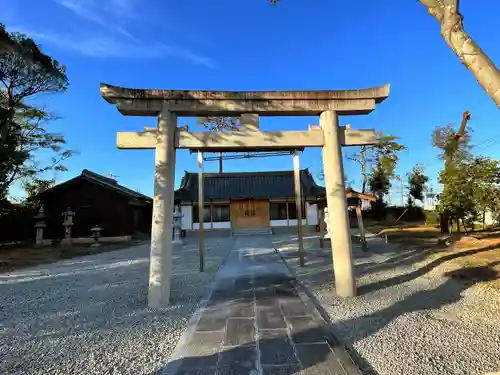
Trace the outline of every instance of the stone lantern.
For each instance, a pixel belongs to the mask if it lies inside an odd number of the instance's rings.
[[[45,219],[48,217],[44,214],[44,206],[42,205],[38,213],[34,218],[36,222],[34,226],[36,229],[36,239],[35,246],[43,246],[43,236],[44,230],[46,227]]]
[[[325,230],[325,234],[324,238],[327,239],[331,239],[329,231],[330,227],[328,211],[328,207],[325,207],[324,209],[324,213],[323,218],[324,216]]]
[[[73,224],[73,218],[76,214],[72,211],[71,211],[70,207],[67,207],[66,211],[61,214],[64,218],[63,222],[63,226],[65,230],[65,238],[63,239],[63,243],[67,244],[71,244],[72,240],[71,233]]]
[[[177,205],[173,214],[173,239],[172,243],[175,244],[181,244],[183,243],[181,238],[182,220],[183,214],[179,212],[179,208]]]
[[[101,245],[99,242],[99,238],[101,237],[101,233],[102,229],[100,226],[96,225],[90,230],[91,232],[91,236],[94,240],[94,241],[91,246],[92,247],[100,247]]]

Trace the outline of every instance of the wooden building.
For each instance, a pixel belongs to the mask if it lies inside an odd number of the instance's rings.
[[[152,198],[118,184],[116,180],[84,169],[79,176],[57,185],[31,198],[38,201],[44,205],[45,213],[48,217],[45,238],[64,238],[64,233],[62,213],[69,207],[75,213],[72,237],[89,237],[91,228],[96,225],[102,227],[102,236],[122,236],[127,235],[136,236],[142,234],[149,237],[151,230],[152,206]]]
[[[225,229],[233,232],[248,229],[262,229],[270,232],[272,228],[292,227],[297,226],[297,211],[295,201],[294,178],[294,171],[255,172],[217,173],[205,173],[203,182],[204,190],[204,228],[208,230],[215,229]],[[198,174],[186,172],[181,182],[180,188],[175,191],[175,202],[181,206],[182,220],[182,229],[187,231],[199,229],[198,195]],[[318,223],[318,214],[317,205],[311,203],[326,195],[324,187],[317,185],[308,169],[300,170],[302,205],[302,222],[304,226],[315,227]]]

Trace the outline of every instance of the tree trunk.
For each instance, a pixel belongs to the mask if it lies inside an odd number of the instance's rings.
[[[465,223],[465,221],[462,217],[461,221],[462,221],[463,228],[464,226],[464,231],[465,235],[469,236],[468,235],[468,231]],[[457,223],[458,225],[458,220]]]
[[[221,151],[219,154],[219,173],[223,173],[223,154]]]
[[[14,118],[15,113],[14,106],[14,102],[9,93],[9,97],[7,105],[5,108],[0,107],[0,147],[3,148],[7,140],[9,133],[10,126]]]
[[[486,229],[485,222],[485,211],[483,211],[482,220],[482,230],[484,231]]]
[[[440,3],[435,0],[419,0],[427,8],[429,13],[441,24],[441,34],[443,38],[449,46],[456,54],[460,60],[472,73],[483,88],[500,109],[500,72],[495,65],[486,54],[472,39],[464,30],[463,25],[463,18],[458,9],[458,0],[444,0]]]
[[[451,219],[449,215],[445,213],[441,214],[440,213],[439,220],[440,232],[449,236],[450,236],[452,231],[452,223]]]

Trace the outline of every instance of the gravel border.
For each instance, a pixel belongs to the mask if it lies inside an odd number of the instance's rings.
[[[444,276],[448,265],[428,259],[413,251],[404,251],[382,244],[373,244],[369,253],[364,253],[355,245],[354,251],[360,296],[346,299],[335,297],[332,279],[331,250],[318,248],[318,239],[305,239],[307,267],[301,268],[296,257],[285,258],[300,280],[323,307],[334,325],[337,336],[349,348],[365,374],[393,375],[400,374],[483,374],[500,370],[500,296],[495,290],[487,290],[477,285],[468,285]],[[297,248],[292,236],[281,236],[274,239],[275,245],[279,251],[286,252]]]
[[[123,250],[78,258],[52,264],[40,266],[0,275],[0,293],[2,300],[0,307],[0,374],[135,374],[157,375],[167,362],[205,290],[211,283],[220,265],[225,261],[233,246],[233,239],[228,237],[206,239],[205,272],[198,273],[199,260],[196,239],[191,239],[181,248],[173,249],[173,276],[171,282],[171,304],[167,309],[155,310],[147,308],[147,292],[149,261],[149,244]]]

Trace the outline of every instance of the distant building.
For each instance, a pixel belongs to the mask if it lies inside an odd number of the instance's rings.
[[[298,222],[295,200],[294,175],[293,169],[284,171],[258,172],[208,173],[203,174],[204,198],[204,229],[211,230],[228,230],[232,232],[249,229],[260,229],[270,231],[274,228],[296,227]],[[181,206],[182,220],[182,229],[187,231],[199,229],[198,187],[198,173],[186,172],[182,179],[180,187],[175,193],[176,204]],[[317,185],[308,169],[300,170],[302,205],[302,224],[307,227],[315,228],[318,223],[318,203],[325,201],[325,187]],[[348,192],[348,197],[353,193]]]
[[[120,185],[116,180],[84,169],[79,176],[54,186],[31,198],[38,201],[44,205],[45,213],[48,217],[45,238],[64,238],[64,233],[62,213],[69,207],[75,213],[72,237],[89,237],[91,228],[97,224],[103,228],[102,236],[117,236],[128,235],[135,236],[142,233],[149,236],[151,230],[152,210],[152,198]]]

